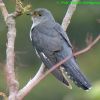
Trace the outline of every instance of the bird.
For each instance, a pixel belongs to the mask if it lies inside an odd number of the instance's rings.
[[[49,69],[53,67],[53,65],[54,65],[61,61],[65,58],[69,56],[73,55],[73,52],[72,46],[70,41],[66,33],[58,22],[56,22],[52,14],[48,9],[42,8],[36,8],[36,9],[29,13],[28,15],[31,15],[32,23],[33,21],[30,31],[30,39],[35,50],[37,55],[41,60],[48,70]],[[62,83],[69,88],[72,89],[72,87],[70,83],[71,81],[76,84],[75,85],[84,90],[87,90],[91,89],[91,85],[89,81],[88,81],[86,77],[81,71],[77,62],[76,58],[73,56],[73,57],[54,70],[51,73]]]

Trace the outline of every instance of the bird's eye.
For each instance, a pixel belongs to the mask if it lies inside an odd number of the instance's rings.
[[[43,15],[39,14],[37,15],[41,16]]]
[[[40,12],[34,11],[33,15],[36,16],[42,16],[42,14],[38,13]]]

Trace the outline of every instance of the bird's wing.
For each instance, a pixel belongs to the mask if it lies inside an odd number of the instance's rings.
[[[59,67],[61,68],[56,68],[56,69],[52,71],[52,74],[60,81],[66,86],[70,89],[72,89],[72,87],[68,79],[65,74],[65,72],[63,68],[64,67]],[[49,69],[53,66],[52,62],[47,58],[43,52],[38,52],[39,55],[41,59],[45,65],[46,67],[47,65]]]
[[[64,38],[62,39],[66,39],[65,40],[72,49],[72,47],[71,43],[66,33],[62,28],[60,24],[56,23],[54,27],[55,30],[59,33],[60,33],[60,35]]]

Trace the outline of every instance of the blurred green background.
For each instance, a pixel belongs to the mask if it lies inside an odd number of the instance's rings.
[[[48,76],[43,80],[30,92],[28,96],[26,96],[24,100],[100,100],[100,42],[98,42],[90,51],[84,54],[77,57],[81,70],[84,72],[90,81],[93,87],[92,88],[89,92],[83,91],[84,90],[78,88],[73,84],[73,88],[74,89],[70,90],[64,86],[57,80],[51,75]],[[35,53],[29,38],[29,33],[32,22],[29,16],[25,15],[22,15],[16,19],[17,34],[16,38],[15,49],[15,55],[16,53],[15,60],[15,68],[17,79],[19,80],[20,84],[20,88],[24,86],[35,74],[39,68],[41,62],[37,57]],[[72,43],[79,49],[76,50],[79,50],[85,47],[86,47],[86,45],[85,41],[88,33],[92,34],[93,38],[95,38],[100,32],[100,5],[78,5],[76,10],[71,20],[71,22],[67,30],[68,35]],[[50,1],[44,0],[24,0],[22,1],[26,4],[32,4],[33,9],[38,8],[45,8],[50,9],[56,20],[57,21],[61,24],[63,18],[65,14],[68,7],[68,5],[64,5],[59,3],[58,0],[48,0]],[[3,17],[0,11],[0,91],[7,93],[8,93],[8,89],[6,85],[5,79],[4,66],[6,59],[6,44],[7,40],[6,36],[7,32],[7,27],[5,26],[5,22],[3,21]],[[4,0],[5,3],[7,8],[8,8],[9,12],[13,12],[15,8],[14,9],[15,5],[14,0]],[[91,1],[93,0],[89,0],[87,1]],[[0,100],[2,100],[1,96]]]

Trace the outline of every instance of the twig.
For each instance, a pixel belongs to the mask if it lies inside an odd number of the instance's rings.
[[[75,52],[75,56],[82,54],[88,51],[99,41],[100,41],[100,35],[98,35],[96,39],[84,49],[79,51],[76,53]]]
[[[23,89],[22,88],[18,94],[19,99],[20,98],[19,100],[22,100],[32,89],[33,88],[42,80],[50,73],[61,65],[66,62],[74,56],[77,56],[82,54],[88,51],[99,41],[100,41],[100,34],[91,44],[84,49],[77,52],[72,55],[67,57],[55,65],[50,69],[43,74],[40,73],[42,72],[35,74],[38,76],[37,74],[42,74],[40,75],[42,76],[38,75],[40,76],[36,78],[38,79],[34,81],[34,78],[31,80],[29,82]],[[39,72],[41,70],[40,68]],[[43,69],[42,68],[42,70],[43,70]]]
[[[2,0],[0,0],[0,8],[2,12],[2,14],[4,17],[5,23],[8,15],[8,12],[5,6],[5,5]]]
[[[74,12],[76,9],[76,7],[78,3],[80,0],[72,0],[72,1],[71,4],[69,6],[64,18],[63,17],[62,26],[63,30],[66,31],[68,27],[68,26],[70,23],[70,21]],[[72,3],[73,2],[78,2],[74,4],[72,4]]]

